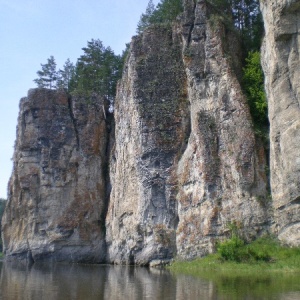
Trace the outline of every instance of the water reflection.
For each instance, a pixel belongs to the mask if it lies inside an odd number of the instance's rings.
[[[184,275],[173,275],[167,271],[161,270],[134,267],[66,264],[36,264],[28,266],[17,263],[0,263],[0,299],[11,300],[35,299],[60,300],[103,299],[114,300],[123,299],[127,300],[156,299],[170,299],[174,300],[203,299],[208,300],[225,299],[287,299],[291,300],[300,299],[300,289],[294,287],[290,290],[282,292],[282,289],[275,292],[273,290],[268,292],[268,287],[272,286],[272,280],[264,282],[257,282],[258,290],[263,289],[267,293],[259,294],[253,288],[249,289],[238,288],[244,286],[248,286],[247,281],[243,282],[232,282],[228,279],[224,279],[224,281],[203,279]]]

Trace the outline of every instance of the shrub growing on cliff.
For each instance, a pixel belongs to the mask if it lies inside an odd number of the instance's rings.
[[[250,108],[251,115],[252,115],[255,126],[260,128],[268,125],[268,121],[267,102],[266,95],[264,89],[264,77],[260,61],[260,54],[257,50],[256,52],[249,52],[248,56],[246,59],[246,63],[243,69],[243,87],[247,97]]]

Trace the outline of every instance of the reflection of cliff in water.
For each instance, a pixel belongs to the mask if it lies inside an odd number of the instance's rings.
[[[297,277],[277,278],[268,277],[263,280],[254,278],[232,279],[220,276],[211,280],[204,279],[183,275],[175,275],[165,270],[152,269],[137,267],[113,266],[105,265],[47,264],[36,264],[28,266],[17,263],[0,263],[0,299],[11,300],[21,300],[25,299],[36,300],[45,299],[50,300],[109,299],[113,300],[124,299],[128,300],[153,299],[160,300],[175,299],[179,300],[198,299],[206,299],[210,300],[221,299],[256,299],[300,299],[300,290]]]

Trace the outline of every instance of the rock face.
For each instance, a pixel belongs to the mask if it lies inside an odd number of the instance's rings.
[[[280,1],[261,1],[261,7],[263,15],[266,33],[262,50],[262,61],[266,79],[265,84],[267,94],[269,109],[270,131],[270,152],[271,186],[274,210],[274,225],[273,229],[280,239],[291,245],[300,245],[300,87],[299,50],[300,40],[299,36],[300,4],[298,0],[284,0]]]
[[[7,257],[15,256],[20,259],[25,258],[36,261],[49,258],[55,261],[94,262],[104,261],[105,255],[104,227],[105,203],[105,183],[107,131],[104,113],[105,105],[102,99],[91,99],[88,105],[84,99],[69,99],[65,92],[41,89],[29,90],[28,97],[21,100],[16,144],[14,158],[14,169],[9,186],[9,199],[2,223],[3,227],[3,239],[5,251]]]
[[[7,256],[28,257],[37,260],[47,258],[55,260],[101,262],[148,265],[152,261],[164,264],[176,256],[188,259],[204,255],[215,250],[215,242],[228,236],[229,228],[237,227],[246,239],[252,239],[267,230],[270,221],[266,199],[265,155],[262,148],[255,139],[248,107],[236,74],[240,73],[238,40],[205,1],[186,0],[184,13],[175,25],[159,25],[150,27],[132,41],[122,79],[119,85],[115,105],[115,130],[111,140],[108,144],[108,125],[105,119],[106,105],[102,99],[94,98],[88,102],[82,99],[69,99],[63,92],[44,90],[31,90],[27,98],[21,101],[14,169],[9,188],[9,200],[3,221],[4,248]],[[107,150],[113,144],[108,160]],[[110,179],[106,178],[109,170]]]
[[[215,250],[215,241],[225,234],[230,224],[238,227],[245,237],[250,239],[262,232],[267,224],[268,218],[266,211],[266,179],[264,170],[265,158],[263,149],[256,143],[248,107],[237,78],[239,71],[239,55],[240,51],[239,42],[234,34],[226,28],[205,1],[186,1],[182,31],[183,49],[183,59],[187,76],[188,96],[190,104],[190,113],[191,131],[186,149],[177,166],[177,173],[179,177],[178,208],[179,222],[177,230],[177,245],[178,255],[188,258],[204,255]]]
[[[265,160],[263,150],[256,144],[248,108],[235,73],[239,65],[230,62],[238,50],[230,46],[238,44],[233,35],[227,32],[225,27],[211,11],[205,1],[185,1],[185,12],[180,25],[174,27],[166,26],[158,26],[152,27],[139,36],[133,39],[130,52],[117,96],[115,112],[116,129],[115,149],[111,157],[112,175],[112,190],[106,223],[107,227],[108,256],[110,262],[146,264],[153,259],[168,259],[176,255],[186,258],[191,258],[203,255],[214,250],[216,240],[225,236],[230,223],[237,225],[247,238],[254,237],[264,230],[268,222],[265,200],[266,194]]]
[[[187,96],[186,77],[181,57],[180,36],[173,32],[170,26],[158,26],[147,30],[144,34],[134,38],[121,83],[118,90],[115,111],[115,149],[112,155],[112,189],[107,219],[107,240],[109,247],[109,261],[117,263],[129,263],[146,264],[151,260],[157,258],[172,258],[176,253],[176,238],[175,233],[178,222],[177,207],[178,178],[176,172],[177,164],[186,146],[190,128],[188,113],[189,106]]]

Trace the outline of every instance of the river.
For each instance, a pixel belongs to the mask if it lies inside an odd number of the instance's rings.
[[[189,276],[182,274],[173,274],[167,270],[151,269],[138,267],[124,266],[65,264],[35,264],[28,266],[18,263],[0,262],[0,300],[7,300],[99,300],[103,299],[114,300],[140,300],[144,299],[167,300],[186,300],[193,299],[216,300],[220,299],[225,300],[241,299],[254,300],[265,299],[300,300],[300,277],[295,275],[287,277],[279,274],[275,277],[267,277],[263,279],[250,278],[232,279],[227,278],[207,279]]]

